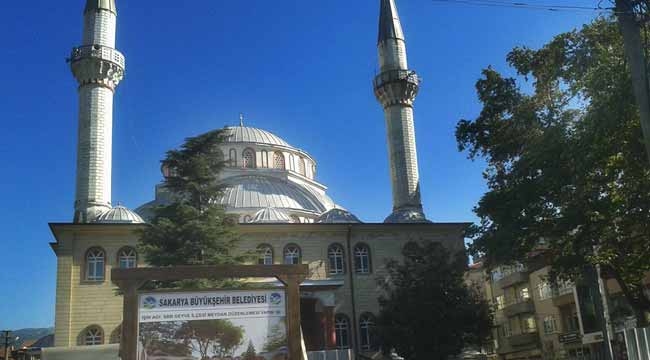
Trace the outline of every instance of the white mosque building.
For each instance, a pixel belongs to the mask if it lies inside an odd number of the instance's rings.
[[[371,354],[379,348],[371,330],[379,310],[375,278],[383,272],[384,259],[400,257],[401,249],[409,242],[439,241],[452,250],[464,250],[463,234],[467,223],[438,223],[427,220],[422,210],[412,105],[419,89],[419,78],[407,65],[405,40],[394,0],[380,0],[378,48],[380,73],[374,80],[374,92],[385,113],[392,190],[393,208],[383,223],[363,223],[327,195],[327,187],[317,180],[317,162],[308,153],[265,130],[241,125],[225,128],[229,136],[220,148],[229,165],[219,176],[226,188],[220,201],[228,213],[236,214],[240,220],[237,230],[241,235],[240,250],[259,250],[259,264],[308,264],[311,277],[301,285],[301,323],[307,351],[351,351],[355,354]],[[111,191],[113,96],[124,75],[125,57],[116,49],[115,38],[117,11],[115,0],[87,0],[82,44],[73,50],[70,60],[72,71],[79,84],[79,125],[77,157],[75,210],[72,223],[50,223],[55,240],[50,244],[57,257],[57,275],[55,321],[55,348],[49,353],[112,351],[117,354],[122,316],[122,298],[116,294],[110,278],[110,269],[147,266],[135,250],[138,240],[136,231],[144,226],[153,206],[169,201],[169,195],[161,184],[157,184],[155,199],[133,211],[121,206],[112,206]]]

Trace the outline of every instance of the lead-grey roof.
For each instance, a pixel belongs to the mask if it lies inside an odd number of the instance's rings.
[[[361,223],[361,221],[354,215],[348,211],[340,208],[334,208],[319,216],[316,222],[319,223]]]
[[[125,207],[118,205],[100,215],[94,222],[97,223],[125,223],[140,224],[145,222],[138,214],[130,210]]]
[[[378,44],[388,39],[398,39],[405,40],[396,5],[394,0],[380,0],[380,12],[379,25]]]
[[[96,10],[101,9],[107,10],[117,14],[117,8],[116,10],[115,0],[87,0],[84,12],[84,14],[92,10]]]
[[[234,127],[225,127],[225,136],[224,142],[236,142],[255,143],[275,145],[290,147],[292,146],[281,138],[267,131],[260,129],[251,127],[239,126]]]
[[[253,223],[292,223],[291,218],[282,210],[269,207],[260,210],[256,213],[251,221]]]
[[[310,191],[295,183],[282,179],[266,176],[239,176],[227,179],[225,185],[222,196],[219,203],[229,210],[258,208],[259,209],[271,207],[271,208],[288,209],[311,212],[320,214],[326,211],[333,206],[333,202],[327,195],[323,195]]]

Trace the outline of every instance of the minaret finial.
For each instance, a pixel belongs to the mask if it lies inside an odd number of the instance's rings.
[[[242,113],[240,113],[239,116],[240,123],[240,127],[244,127],[244,114]]]
[[[405,40],[396,5],[394,0],[380,0],[380,14],[379,25],[378,44],[388,39],[398,39]]]

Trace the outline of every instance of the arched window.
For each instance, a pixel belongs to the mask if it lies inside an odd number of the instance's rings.
[[[301,252],[300,248],[296,245],[294,244],[290,244],[285,247],[284,252],[284,263],[287,264],[300,264],[301,262]]]
[[[95,247],[88,250],[86,254],[86,270],[85,279],[88,281],[104,281],[105,271],[105,253],[103,249]]]
[[[354,258],[355,272],[359,274],[367,274],[371,272],[370,250],[368,246],[364,244],[359,244],[354,247]]]
[[[118,253],[118,267],[126,269],[135,268],[137,267],[137,254],[135,249],[131,247],[125,247],[120,249]]]
[[[91,346],[94,345],[99,345],[103,344],[103,340],[104,336],[102,328],[98,326],[94,325],[86,328],[83,332],[81,341],[83,345]]]
[[[242,154],[243,167],[246,168],[254,168],[256,167],[255,156],[255,152],[251,149],[245,149]]]
[[[252,221],[252,217],[249,215],[245,215],[244,217],[243,215],[242,222],[245,223],[250,223]]]
[[[293,215],[290,217],[293,223],[300,223],[302,222],[298,216],[294,215]]]
[[[118,325],[113,331],[111,334],[109,341],[110,344],[119,344],[121,339],[121,334],[122,328],[121,330],[121,325]]]
[[[361,349],[366,351],[375,349],[374,333],[375,319],[373,314],[366,313],[362,314],[359,320],[359,332]]]
[[[229,150],[229,166],[233,167],[237,166],[237,152],[234,148]]]
[[[299,174],[303,175],[304,177],[306,174],[305,159],[303,158],[299,158],[298,161],[298,170]]]
[[[258,247],[257,249],[258,253],[258,264],[263,265],[273,265],[273,250],[271,246],[269,245],[264,244],[259,246]]]
[[[280,152],[274,152],[273,156],[274,164],[274,168],[277,169],[282,169],[282,170],[286,169],[285,164],[284,155]]]
[[[336,345],[337,349],[346,349],[350,347],[350,338],[349,321],[346,315],[340,314],[335,315],[335,327]]]
[[[345,272],[344,251],[342,246],[338,244],[334,244],[329,246],[328,251],[329,275],[335,275],[344,274]]]
[[[267,168],[269,167],[268,158],[268,153],[266,150],[262,150],[261,154],[261,158],[262,166],[263,168]]]

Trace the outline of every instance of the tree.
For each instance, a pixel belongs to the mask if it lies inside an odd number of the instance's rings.
[[[283,322],[278,322],[270,328],[267,337],[263,350],[266,352],[272,352],[277,350],[283,347],[287,346],[287,341],[286,330],[285,326]]]
[[[474,209],[481,221],[468,232],[473,239],[472,253],[485,255],[488,267],[523,260],[533,251],[544,250],[554,277],[580,279],[584,269],[598,265],[618,281],[626,298],[636,311],[640,326],[645,320],[644,311],[650,311],[650,300],[644,293],[643,278],[650,268],[650,173],[621,36],[613,20],[601,18],[577,31],[561,34],[540,49],[514,48],[506,58],[519,75],[518,79],[503,76],[492,68],[485,69],[475,88],[484,107],[476,120],[461,120],[455,131],[460,151],[467,151],[470,159],[484,158],[487,164],[484,174],[489,189]],[[523,80],[531,90],[527,92],[518,87]]]
[[[224,139],[223,129],[186,139],[180,149],[168,151],[165,158],[162,162],[163,168],[167,169],[167,175],[164,180],[164,186],[172,194],[172,201],[168,205],[156,207],[149,225],[141,231],[139,247],[149,265],[162,266],[204,264],[225,264],[242,262],[245,258],[232,255],[238,238],[233,230],[236,220],[226,214],[224,210],[217,202],[221,193],[221,188],[218,182],[218,175],[224,165],[223,155],[218,146]]]
[[[378,319],[378,332],[385,350],[393,348],[403,357],[410,360],[445,360],[454,355],[458,355],[464,347],[471,345],[481,345],[489,335],[491,326],[491,311],[487,302],[465,283],[465,272],[467,268],[467,259],[464,253],[453,255],[442,245],[436,242],[430,242],[422,246],[414,244],[403,249],[404,260],[402,264],[394,260],[388,261],[386,265],[388,276],[379,279],[379,284],[386,293],[379,298],[380,312]]]
[[[176,333],[176,338],[181,339],[192,349],[199,352],[201,359],[209,359],[209,352],[221,358],[232,354],[233,349],[240,345],[243,339],[244,332],[242,328],[234,325],[228,320],[217,319],[219,320],[197,320],[184,323]]]
[[[257,356],[255,348],[251,340],[249,340],[249,343],[246,351],[241,355],[242,360],[256,360]]]

